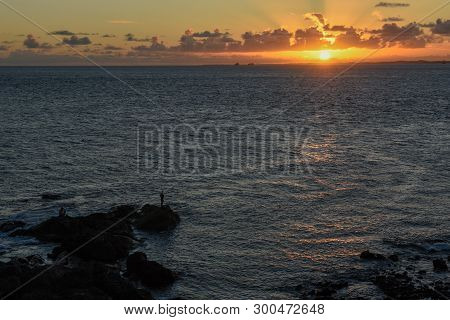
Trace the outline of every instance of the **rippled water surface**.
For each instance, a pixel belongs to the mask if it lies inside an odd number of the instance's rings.
[[[143,97],[119,81],[94,68],[0,68],[0,221],[18,218],[33,224],[55,214],[59,206],[64,205],[72,215],[85,214],[125,203],[158,203],[160,188],[165,190],[167,203],[181,215],[182,222],[173,232],[153,235],[137,234],[143,241],[139,245],[150,257],[179,272],[181,277],[170,290],[160,293],[161,297],[204,298],[292,298],[296,296],[293,287],[302,282],[335,274],[352,274],[364,268],[357,256],[366,249],[414,257],[418,249],[449,253],[450,235],[449,209],[450,185],[450,65],[402,65],[361,65],[333,81],[321,86],[345,66],[172,67],[136,68],[111,68],[112,72],[148,98]],[[299,153],[308,165],[306,170],[292,174],[251,170],[234,173],[225,171],[215,175],[189,174],[161,175],[145,167],[137,171],[137,128],[157,123],[222,126],[226,127],[251,125],[307,128],[307,137]],[[0,253],[5,257],[46,249],[31,239],[12,238],[0,233]],[[40,199],[43,192],[62,194],[61,200],[51,202]]]

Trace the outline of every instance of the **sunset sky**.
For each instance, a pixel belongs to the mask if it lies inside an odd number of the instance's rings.
[[[86,64],[85,59],[78,57],[75,51],[102,64],[118,65],[198,64],[239,62],[272,63],[332,62],[357,60],[377,50],[367,61],[406,60],[450,60],[450,5],[448,0],[414,0],[391,2],[348,0],[232,0],[225,1],[205,0],[190,1],[180,0],[151,1],[147,0],[82,0],[74,1],[50,0],[0,0],[0,65],[73,65]],[[42,28],[33,25],[27,18]]]

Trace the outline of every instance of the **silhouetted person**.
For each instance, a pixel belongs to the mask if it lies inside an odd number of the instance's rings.
[[[161,204],[161,208],[163,208],[164,202],[164,193],[165,192],[161,191],[160,196]]]
[[[64,207],[61,207],[59,210],[59,217],[65,217],[66,215],[66,211]]]

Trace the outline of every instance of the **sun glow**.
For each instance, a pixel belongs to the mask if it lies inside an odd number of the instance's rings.
[[[322,61],[329,60],[331,58],[331,54],[330,51],[326,50],[324,50],[319,52],[319,56],[320,60],[324,60]]]

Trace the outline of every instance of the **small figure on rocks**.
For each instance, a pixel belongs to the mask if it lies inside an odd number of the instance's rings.
[[[59,210],[59,217],[65,217],[66,215],[66,211],[64,207],[61,207]]]
[[[163,208],[164,202],[164,193],[165,192],[161,191],[160,196],[161,204],[161,208]]]

